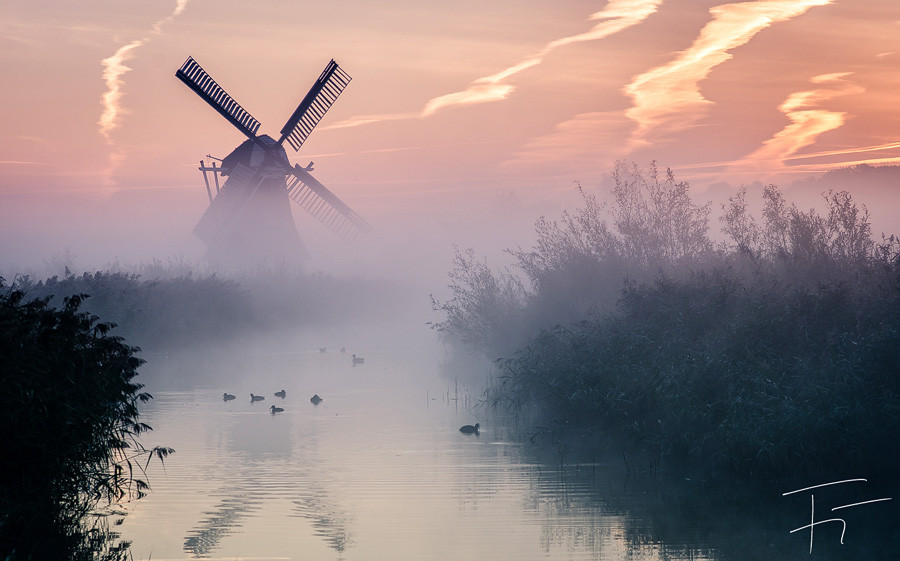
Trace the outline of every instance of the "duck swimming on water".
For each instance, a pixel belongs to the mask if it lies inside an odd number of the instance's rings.
[[[283,389],[274,393],[275,396],[280,398],[283,399],[286,397],[286,391]]]
[[[273,415],[280,412],[282,412],[285,410],[282,408],[277,407],[273,405],[270,408]]]
[[[227,393],[223,393],[223,401],[228,401],[236,399],[236,396],[231,394],[229,394],[226,392]]]
[[[465,425],[460,428],[459,431],[465,434],[479,434],[479,430],[480,424],[476,423],[475,425]]]
[[[323,399],[316,394],[310,398],[310,402],[314,404],[314,405],[318,405]]]
[[[263,400],[266,398],[263,396],[257,396],[252,393],[250,394],[251,402],[251,403],[257,401]]]

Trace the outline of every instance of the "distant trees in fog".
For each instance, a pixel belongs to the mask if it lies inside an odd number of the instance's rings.
[[[17,278],[14,287],[32,297],[54,297],[49,304],[54,305],[67,295],[84,294],[90,297],[84,301],[84,308],[116,326],[116,333],[147,351],[164,352],[199,344],[227,343],[233,337],[274,330],[312,325],[322,326],[388,311],[395,301],[397,288],[376,280],[360,278],[337,278],[322,274],[300,274],[262,270],[239,277],[225,277],[214,274],[195,274],[180,264],[175,272],[156,268],[157,277],[145,278],[135,273],[119,271],[100,271],[75,274],[66,268],[64,275],[38,280],[26,276]]]

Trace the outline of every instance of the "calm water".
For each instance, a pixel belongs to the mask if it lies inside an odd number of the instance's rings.
[[[690,478],[628,473],[617,455],[587,463],[563,463],[507,435],[516,431],[474,405],[479,390],[439,374],[439,352],[420,342],[389,346],[377,337],[357,337],[358,345],[341,354],[339,346],[320,353],[313,337],[219,349],[206,357],[151,357],[145,381],[155,398],[143,411],[142,419],[155,428],[143,442],[176,448],[164,468],[154,463],[149,470],[150,496],[125,506],[128,513],[121,530],[136,559],[358,560],[499,559],[521,560],[638,559],[896,559],[897,524],[879,525],[851,517],[867,511],[881,521],[899,511],[892,500],[847,510],[848,529],[842,547],[836,523],[816,526],[813,555],[809,553],[809,531],[788,532],[810,522],[810,492],[781,497],[781,493],[804,486],[785,482],[753,490],[713,486]],[[856,500],[887,497],[856,482],[831,489],[854,487]],[[461,435],[458,426],[478,422],[483,426],[479,436]],[[365,364],[351,366],[350,352],[365,355]],[[249,393],[266,396],[266,400],[250,404]],[[317,407],[308,400],[315,393],[324,399]],[[237,395],[235,401],[223,402],[224,391]],[[283,388],[288,394],[284,400],[272,395]],[[284,412],[272,415],[269,406],[284,407]],[[816,501],[836,500],[820,493]],[[837,516],[823,509],[823,518]]]

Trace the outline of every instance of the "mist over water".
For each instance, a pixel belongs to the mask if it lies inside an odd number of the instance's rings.
[[[32,287],[34,295],[94,292],[84,307],[119,326],[114,331],[142,348],[140,380],[155,399],[142,409],[142,420],[153,426],[146,445],[171,446],[177,453],[149,470],[150,496],[121,506],[128,513],[121,528],[136,559],[229,558],[300,559],[464,559],[476,556],[524,559],[795,559],[809,543],[789,531],[803,524],[807,504],[779,498],[784,491],[822,482],[774,478],[754,482],[752,490],[711,477],[704,471],[662,469],[652,453],[634,453],[604,442],[606,426],[589,435],[569,434],[566,414],[581,414],[578,408],[497,409],[498,359],[518,357],[539,331],[579,321],[585,308],[613,310],[621,295],[623,270],[648,286],[654,279],[606,264],[610,289],[558,277],[556,299],[519,298],[538,312],[532,317],[488,313],[495,329],[482,332],[473,351],[448,344],[453,338],[428,326],[447,319],[441,305],[454,296],[448,273],[468,246],[487,272],[498,272],[529,250],[537,237],[534,220],[543,213],[550,224],[561,216],[560,208],[537,208],[500,195],[467,213],[440,215],[428,208],[409,223],[388,221],[357,247],[343,247],[303,224],[298,227],[313,256],[305,270],[271,267],[219,271],[203,263],[198,248],[154,261],[125,252],[88,267],[76,248],[103,256],[112,255],[86,238],[72,237],[74,249],[54,254],[11,255],[0,273],[11,281],[24,272],[37,282],[57,274],[57,281]],[[879,547],[896,548],[899,534],[886,522],[896,505],[885,504],[854,512],[845,548],[825,528],[815,542],[817,559],[868,559]],[[893,496],[895,489],[873,473],[869,496]],[[459,426],[479,422],[479,436],[461,435]],[[571,362],[594,351],[560,353]],[[550,383],[536,397],[557,398]],[[551,369],[561,377],[569,366],[564,360]],[[266,398],[251,404],[250,393]],[[354,366],[352,354],[366,360]],[[577,393],[560,391],[565,400]]]
[[[105,4],[8,2],[0,26],[4,128],[0,136],[0,543],[0,560],[19,561],[40,549],[83,553],[42,557],[115,561],[130,559],[602,559],[830,560],[897,558],[900,547],[900,236],[900,160],[895,0],[840,2],[834,0],[529,2],[380,3],[265,3],[168,0],[109,10]],[[116,531],[133,549],[114,546]]]
[[[427,329],[409,322],[392,320],[241,338],[220,349],[160,357],[145,366],[144,376],[155,398],[144,410],[144,420],[155,428],[148,438],[178,450],[164,466],[154,465],[150,471],[151,495],[129,505],[121,531],[136,559],[470,559],[474,557],[529,559],[794,559],[807,554],[808,538],[788,532],[808,521],[808,496],[786,501],[780,494],[804,483],[775,480],[751,485],[662,472],[635,456],[624,462],[620,449],[593,450],[556,440],[521,417],[502,415],[481,404],[484,378],[453,369]],[[831,528],[822,528],[815,541],[816,559],[867,559],[896,536],[874,510],[852,513],[844,547]],[[885,480],[873,480],[871,487],[816,497],[821,503],[885,490]],[[478,422],[482,427],[478,436],[460,434],[458,426]],[[350,354],[366,358],[354,367]],[[317,406],[309,401],[313,394],[323,398]],[[251,404],[250,393],[266,397]],[[224,391],[237,397],[223,402]],[[272,415],[272,404],[285,410]]]

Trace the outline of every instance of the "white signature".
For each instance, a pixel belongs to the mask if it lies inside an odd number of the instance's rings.
[[[842,528],[840,542],[843,546],[847,524],[845,520],[841,518],[831,518],[823,520],[816,520],[815,511],[815,498],[813,493],[810,493],[811,509],[810,523],[806,525],[791,530],[790,533],[794,533],[802,530],[809,529],[810,541],[809,552],[812,553],[813,547],[814,527],[820,524],[835,522],[841,522]],[[782,493],[783,496],[804,492],[823,487],[855,482],[866,482],[868,479],[860,478],[830,482]],[[843,509],[874,503],[893,500],[890,497],[867,500],[839,506],[831,508],[832,512]]]

